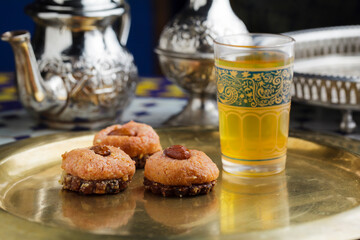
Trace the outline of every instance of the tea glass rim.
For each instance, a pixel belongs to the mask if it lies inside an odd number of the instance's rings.
[[[295,39],[289,36],[281,34],[263,33],[242,33],[240,34],[236,34],[230,35],[220,36],[215,39],[214,40],[214,44],[215,44],[227,47],[244,48],[254,48],[259,49],[266,48],[264,49],[273,48],[279,48],[289,46],[294,44],[295,43]],[[253,37],[257,36],[261,37],[276,38],[286,40],[286,41],[270,45],[255,45],[247,44],[249,45],[243,44],[234,44],[224,43],[223,41],[227,39],[239,37],[242,37],[240,36],[247,37]]]

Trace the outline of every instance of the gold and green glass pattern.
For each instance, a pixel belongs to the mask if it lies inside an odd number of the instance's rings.
[[[243,107],[263,107],[286,104],[290,102],[291,97],[290,93],[292,77],[292,71],[291,66],[287,66],[269,70],[263,69],[255,71],[243,70],[239,70],[235,68],[223,68],[216,65],[216,71],[217,79],[221,79],[221,81],[217,81],[218,97],[219,102],[227,105]]]

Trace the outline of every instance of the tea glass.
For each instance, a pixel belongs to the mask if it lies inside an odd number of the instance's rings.
[[[223,169],[229,173],[246,176],[259,176],[275,174],[281,172],[285,167],[289,125],[289,117],[291,101],[291,87],[293,75],[294,41],[291,37],[274,34],[254,34],[248,33],[217,38],[214,42],[215,60],[215,68],[217,84],[217,95],[219,114],[219,127]]]

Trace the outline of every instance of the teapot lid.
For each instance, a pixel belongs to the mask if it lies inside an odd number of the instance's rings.
[[[47,16],[52,16],[52,14],[64,14],[76,16],[95,17],[99,17],[113,15],[122,15],[127,7],[127,3],[123,0],[36,0],[25,8],[26,13],[32,16],[41,14],[43,18]]]

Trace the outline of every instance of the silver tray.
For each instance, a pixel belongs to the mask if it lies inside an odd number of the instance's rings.
[[[295,51],[294,82],[292,92],[292,100],[309,104],[343,110],[343,118],[339,128],[344,132],[351,133],[355,129],[356,125],[352,117],[352,111],[360,109],[360,26],[343,26],[341,27],[334,27],[313,29],[284,33],[296,39]]]
[[[143,170],[137,171],[128,189],[118,195],[96,196],[85,196],[62,190],[58,181],[61,174],[61,154],[69,149],[87,146],[92,143],[93,133],[65,133],[28,139],[0,147],[0,239],[85,239],[89,240],[106,239],[272,239],[355,239],[360,237],[360,176],[360,156],[340,147],[332,147],[314,142],[316,141],[333,143],[351,147],[354,152],[359,150],[360,142],[323,135],[317,135],[299,132],[293,137],[289,138],[287,166],[285,172],[274,176],[263,178],[235,178],[222,173],[213,192],[207,195],[190,198],[165,198],[143,191]],[[189,127],[157,129],[163,148],[175,143],[205,151],[221,169],[219,135],[217,129],[209,129]],[[314,141],[304,140],[311,137]]]

